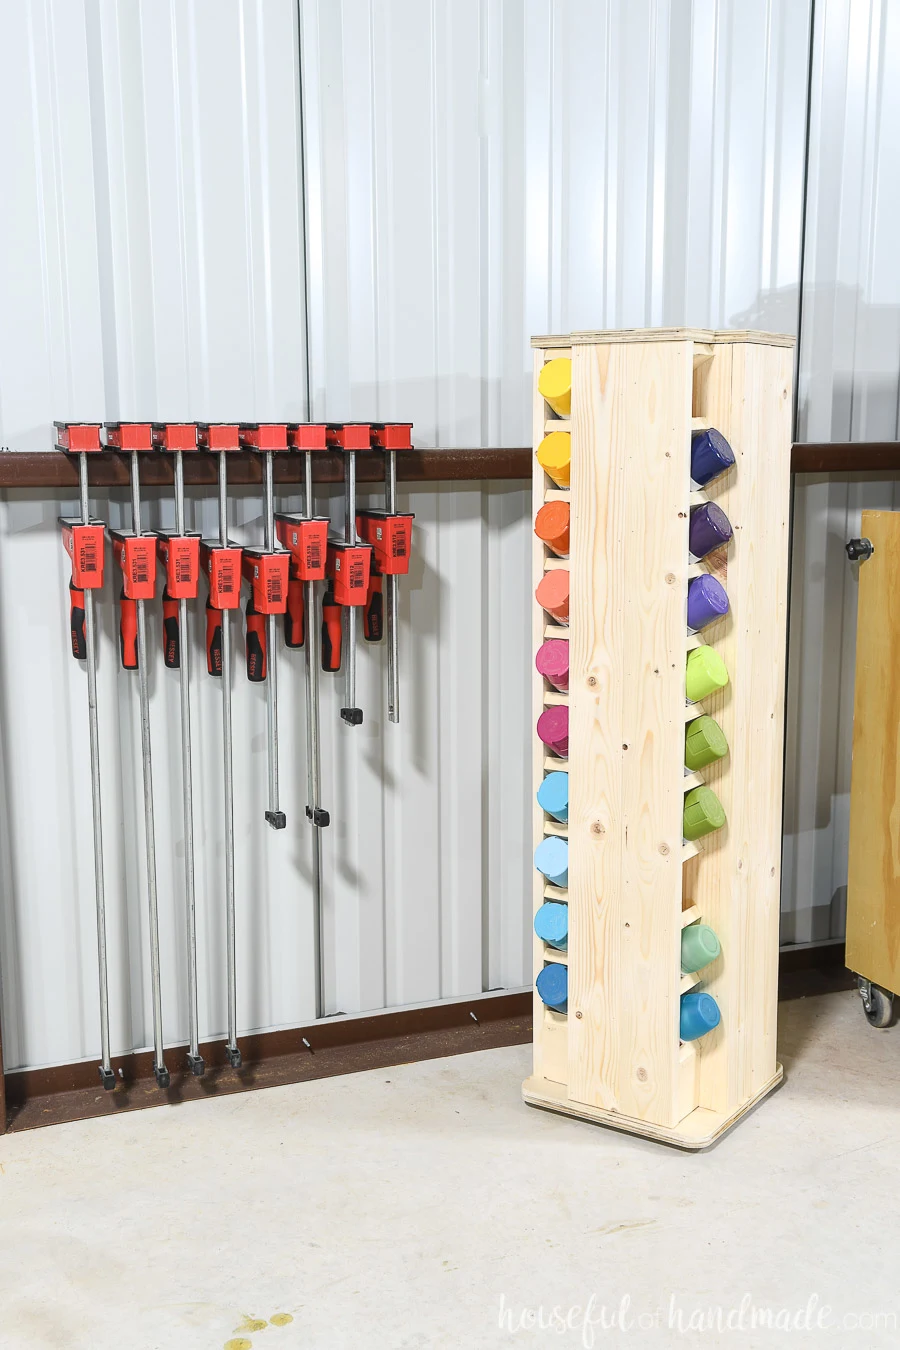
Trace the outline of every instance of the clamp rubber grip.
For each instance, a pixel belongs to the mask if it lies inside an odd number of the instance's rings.
[[[381,642],[384,633],[383,612],[382,574],[373,569],[370,574],[364,611],[364,637],[367,642]]]
[[[137,632],[137,602],[127,597],[123,588],[120,594],[120,655],[123,669],[138,669]]]
[[[265,682],[267,669],[266,655],[267,651],[266,617],[256,609],[251,594],[246,606],[246,641],[245,645],[247,676],[251,682]]]
[[[323,618],[321,639],[322,653],[322,667],[324,671],[335,672],[340,670],[342,657],[342,607],[335,602],[333,587],[329,584],[323,597],[322,614]]]
[[[69,583],[70,603],[70,630],[72,654],[78,660],[86,660],[87,652],[85,625],[84,590],[77,587],[71,579]]]
[[[304,644],[305,622],[304,583],[300,580],[291,575],[288,584],[288,592],[287,605],[284,616],[284,635],[285,645],[292,649],[301,648]],[[292,566],[291,572],[295,571]]]
[[[162,600],[164,665],[170,669],[178,669],[180,665],[180,647],[179,608],[178,601],[172,599],[167,588],[163,590]]]
[[[206,604],[206,648],[208,673],[214,677],[222,677],[222,611],[214,607],[208,598]]]

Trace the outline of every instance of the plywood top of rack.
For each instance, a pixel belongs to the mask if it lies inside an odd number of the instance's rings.
[[[619,330],[581,331],[560,335],[534,336],[531,340],[532,347],[539,349],[588,344],[611,344],[629,342],[666,341],[691,341],[708,344],[721,343],[751,342],[769,346],[794,347],[796,339],[793,335],[745,330],[705,330],[689,328],[656,328]]]

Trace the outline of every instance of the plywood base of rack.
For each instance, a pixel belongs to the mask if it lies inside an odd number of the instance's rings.
[[[532,1075],[522,1084],[523,1099],[527,1104],[550,1110],[692,1151],[708,1148],[728,1131],[766,1096],[779,1086],[783,1079],[783,1066],[778,1062],[774,1076],[757,1094],[729,1116],[701,1107],[696,1108],[674,1127],[665,1127],[612,1112],[571,1101],[564,1086]]]

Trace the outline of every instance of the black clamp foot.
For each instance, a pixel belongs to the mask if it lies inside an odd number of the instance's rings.
[[[164,1090],[170,1088],[170,1075],[168,1070],[165,1065],[159,1066],[154,1063],[153,1070],[156,1081],[159,1088]]]
[[[205,1064],[203,1059],[199,1054],[195,1055],[189,1053],[187,1057],[188,1066],[193,1076],[200,1077],[204,1075],[205,1071]]]
[[[358,708],[341,708],[341,717],[348,725],[355,726],[362,724],[363,720],[363,711]]]
[[[286,817],[284,812],[280,811],[265,811],[265,819],[273,829],[284,829],[286,826]]]
[[[100,1078],[103,1088],[108,1091],[114,1090],[116,1085],[116,1078],[112,1069],[106,1069],[103,1065],[99,1065],[98,1068]]]
[[[242,1066],[242,1055],[240,1049],[235,1047],[226,1046],[226,1053],[230,1066],[235,1069],[240,1069]]]
[[[327,827],[330,823],[330,813],[321,807],[311,808],[307,805],[306,810],[306,817],[316,826],[322,828]]]

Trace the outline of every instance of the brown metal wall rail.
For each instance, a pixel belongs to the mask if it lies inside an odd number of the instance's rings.
[[[531,449],[471,449],[413,450],[397,452],[397,479],[409,482],[463,481],[485,479],[522,479],[531,477]],[[78,491],[78,459],[58,451],[36,452],[1,451],[0,456],[0,488],[67,489]],[[89,455],[89,482],[94,487],[129,487],[129,462],[111,451]],[[215,488],[217,481],[216,457],[199,453],[184,455],[184,483]],[[228,457],[228,481],[231,486],[261,483],[260,458],[237,451]],[[171,456],[146,454],[140,460],[141,484],[147,487],[171,485],[173,478]],[[329,451],[314,455],[314,478],[319,483],[343,483],[343,456]],[[304,455],[284,454],[274,457],[275,484],[301,484],[303,480]],[[359,482],[384,482],[384,456],[377,452],[360,456],[356,475]]]
[[[227,1067],[223,1039],[199,1047],[209,1069],[201,1080],[186,1070],[182,1049],[169,1047],[173,1081],[168,1092],[159,1092],[153,1074],[150,1050],[111,1058],[119,1082],[115,1092],[103,1092],[93,1059],[50,1068],[11,1071],[6,1076],[9,1130],[18,1131],[61,1122],[218,1096],[481,1050],[529,1043],[532,1038],[532,992],[498,992],[467,1001],[447,1002],[405,1010],[387,1010],[357,1017],[326,1019],[302,1027],[240,1036],[245,1065],[237,1072]],[[850,988],[856,981],[844,967],[843,943],[780,954],[779,999],[786,1000]]]
[[[523,480],[531,478],[531,451],[530,447],[486,449],[442,449],[399,451],[397,455],[398,479],[407,482],[455,482],[489,480]],[[792,448],[792,472],[797,473],[900,472],[900,442],[858,442],[854,443],[797,443]],[[23,452],[0,450],[0,488],[78,490],[77,460],[58,451]],[[129,487],[128,462],[116,454],[106,452],[89,457],[90,482],[93,487]],[[214,487],[217,482],[215,457],[200,454],[184,456],[185,483]],[[147,487],[171,485],[173,471],[169,456],[145,455],[141,461],[141,484]],[[261,468],[256,457],[237,452],[229,458],[229,482],[235,486],[261,483]],[[328,452],[315,456],[315,481],[325,483],[343,482],[343,459],[336,453]],[[302,455],[281,455],[275,461],[275,481],[279,484],[301,484],[303,469]],[[373,454],[361,457],[356,474],[360,482],[383,482],[383,455]]]

